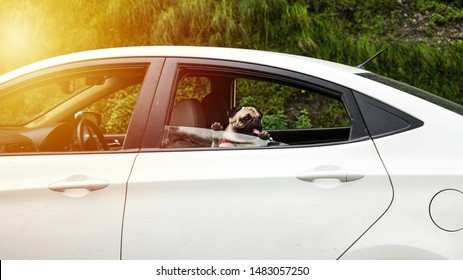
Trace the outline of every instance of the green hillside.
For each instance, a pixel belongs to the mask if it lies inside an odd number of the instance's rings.
[[[0,22],[2,27],[0,31],[0,74],[33,61],[65,53],[98,48],[140,45],[198,45],[249,48],[285,52],[331,60],[351,65],[359,64],[441,8],[447,6],[447,1],[428,0],[347,0],[334,1],[322,0],[111,0],[104,1],[62,0],[0,0]],[[428,23],[368,64],[367,69],[420,87],[451,99],[463,104],[463,22],[462,0],[456,1]]]

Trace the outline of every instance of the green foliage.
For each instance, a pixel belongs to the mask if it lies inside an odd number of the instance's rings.
[[[446,5],[448,1],[434,0],[269,0],[117,0],[100,1],[70,0],[65,1],[49,0],[34,1],[22,0],[0,0],[0,39],[3,43],[0,47],[0,73],[43,58],[76,51],[99,48],[140,45],[196,45],[250,48],[298,54],[335,61],[357,66],[422,20]],[[462,80],[463,58],[461,25],[463,1],[459,0],[429,23],[367,65],[367,69],[411,84],[462,103],[463,79]],[[280,95],[273,100],[268,94],[266,98],[243,96],[243,102],[268,105],[266,116],[272,123],[297,122],[315,122],[310,110],[299,115],[289,115],[287,119],[281,119],[281,106],[288,106]]]
[[[103,133],[108,133],[117,134],[126,132],[140,89],[140,85],[134,85],[136,86],[131,86],[113,93],[84,110],[87,111],[96,112],[102,115],[102,124],[101,126]]]
[[[267,130],[278,129],[284,129],[289,128],[289,121],[287,116],[284,110],[280,110],[273,114],[267,115],[264,114],[262,120],[263,124]]]
[[[263,115],[263,123],[267,129],[280,129],[345,126],[350,125],[350,119],[345,109],[340,101],[331,97],[328,97],[307,89],[303,89],[271,82],[243,79],[236,79],[237,95],[238,106],[253,106],[259,108]]]
[[[296,128],[311,128],[312,126],[310,119],[308,110],[306,109],[304,109],[300,111],[301,112],[297,115],[297,119],[296,122],[294,126]]]
[[[210,86],[211,87],[210,83],[208,79],[204,77],[184,77],[179,83],[176,94],[176,100],[177,102],[183,99],[188,99],[192,98],[193,99],[202,100],[205,96],[211,92]]]

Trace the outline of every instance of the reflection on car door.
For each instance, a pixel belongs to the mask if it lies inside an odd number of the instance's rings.
[[[140,154],[136,162],[129,183],[123,238],[122,259],[335,259],[341,256],[386,210],[392,199],[392,190],[389,180],[372,142],[366,141],[314,147],[294,147],[274,149],[191,151],[182,151]]]

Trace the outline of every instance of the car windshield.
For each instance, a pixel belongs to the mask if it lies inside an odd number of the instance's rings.
[[[357,75],[359,75],[364,77],[375,81],[392,87],[408,93],[425,100],[433,103],[439,106],[447,109],[458,114],[463,115],[463,106],[432,93],[423,90],[401,82],[379,75],[372,73],[362,73]]]
[[[86,78],[76,78],[72,79],[48,81],[40,84],[36,84],[12,91],[0,96],[1,111],[0,118],[0,126],[22,126],[34,120],[50,111],[67,100],[91,87]]]

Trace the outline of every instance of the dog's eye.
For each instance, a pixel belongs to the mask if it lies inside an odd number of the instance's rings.
[[[248,113],[248,115],[246,115],[241,119],[244,121],[248,121],[252,118],[251,117]]]

